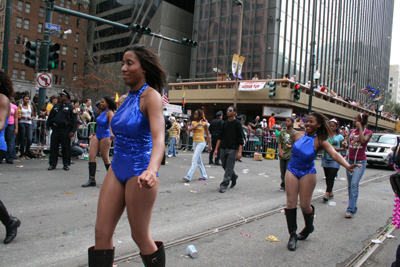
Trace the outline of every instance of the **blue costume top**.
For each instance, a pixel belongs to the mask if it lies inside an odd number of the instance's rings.
[[[292,156],[289,162],[287,170],[292,173],[299,179],[305,175],[308,174],[316,173],[315,165],[314,161],[318,152],[315,150],[314,139],[317,135],[316,133],[314,136],[309,136],[306,134],[303,136],[293,144],[292,151]]]
[[[104,138],[108,138],[112,135],[111,134],[109,126],[109,122],[106,115],[108,111],[107,109],[107,111],[103,111],[96,120],[97,125],[96,132],[96,136],[98,140],[100,140]]]
[[[7,117],[7,120],[6,120],[4,129],[1,131],[0,132],[0,150],[6,151],[7,153],[7,146],[5,140],[5,135],[4,137],[6,126],[7,128],[8,122],[9,119]]]
[[[150,161],[151,153],[153,144],[149,121],[140,110],[140,97],[143,91],[147,89],[149,85],[145,84],[137,91],[130,91],[128,95],[112,119],[111,124],[114,136],[114,155],[111,166],[118,180],[124,184],[132,177],[141,175],[147,168]]]

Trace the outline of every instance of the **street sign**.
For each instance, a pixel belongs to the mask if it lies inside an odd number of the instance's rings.
[[[45,28],[52,30],[60,31],[60,26],[58,25],[53,24],[49,23],[45,23]]]
[[[50,31],[49,29],[49,35],[53,35],[57,32],[56,31],[55,29],[51,29]]]
[[[50,73],[37,73],[37,83],[38,87],[47,88],[53,87],[52,86],[52,74]]]

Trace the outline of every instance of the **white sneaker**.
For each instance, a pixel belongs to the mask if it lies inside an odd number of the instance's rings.
[[[187,178],[185,177],[182,179],[186,182],[190,182],[191,181]]]
[[[173,155],[168,155],[168,158],[171,158],[172,156]]]
[[[44,157],[46,156],[43,151],[42,153],[41,151],[41,156]]]

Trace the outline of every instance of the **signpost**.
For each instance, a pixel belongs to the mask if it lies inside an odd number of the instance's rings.
[[[37,82],[39,89],[40,87],[45,88],[51,88],[52,86],[53,79],[52,78],[52,74],[50,73],[37,73]]]

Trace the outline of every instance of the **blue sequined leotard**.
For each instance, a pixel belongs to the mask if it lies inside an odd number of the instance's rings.
[[[114,116],[111,122],[114,136],[114,156],[111,166],[117,178],[121,183],[126,184],[127,181],[134,176],[137,176],[147,169],[150,160],[152,148],[152,138],[149,121],[140,110],[140,97],[143,91],[147,89],[148,85],[144,84],[142,88],[136,91],[130,91],[123,103]]]
[[[111,134],[109,126],[109,122],[107,118],[107,114],[108,110],[107,111],[103,111],[96,120],[97,125],[96,132],[96,136],[98,140],[100,140],[104,138],[108,138],[112,135]]]
[[[6,126],[7,128],[8,122],[9,119],[7,119],[5,123],[5,126],[3,130],[1,131],[0,132],[0,150],[6,151],[7,153],[7,146],[5,140],[5,135],[4,137]]]
[[[309,136],[306,134],[303,136],[293,144],[292,151],[292,156],[289,162],[287,170],[292,173],[299,179],[305,175],[309,174],[316,173],[315,165],[314,161],[318,152],[315,150],[314,139],[317,135],[316,133],[314,136]]]

